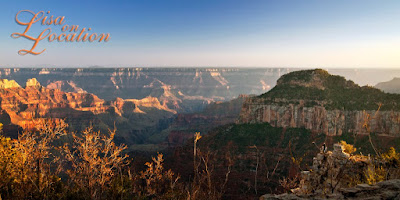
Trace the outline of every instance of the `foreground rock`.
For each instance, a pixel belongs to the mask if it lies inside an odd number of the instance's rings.
[[[310,171],[302,171],[299,187],[291,190],[291,194],[272,195],[270,194],[260,197],[260,199],[400,199],[400,179],[396,179],[380,182],[374,185],[364,184],[356,184],[368,182],[365,176],[369,177],[374,169],[373,161],[370,156],[351,155],[343,151],[345,146],[335,143],[333,151],[328,151],[324,146],[313,160],[313,164]]]
[[[358,199],[362,200],[367,199],[371,200],[380,199],[400,199],[400,180],[398,179],[391,180],[380,182],[375,185],[361,184],[351,188],[343,188],[338,190],[338,193],[326,196],[306,195],[284,194],[278,195],[274,195],[270,194],[261,196],[259,200],[271,200],[269,199],[281,200],[314,199]]]

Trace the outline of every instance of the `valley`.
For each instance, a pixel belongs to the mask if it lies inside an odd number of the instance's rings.
[[[30,128],[35,118],[55,118],[64,119],[69,125],[70,131],[79,131],[92,124],[95,129],[105,132],[115,127],[117,129],[116,142],[126,144],[134,151],[148,150],[149,145],[155,151],[182,144],[196,131],[206,132],[217,126],[235,122],[240,112],[241,104],[246,96],[240,94],[258,94],[267,91],[274,83],[281,73],[286,73],[285,69],[207,69],[182,68],[160,69],[126,68],[114,69],[104,68],[84,68],[74,69],[60,68],[56,69],[48,68],[16,68],[12,69],[0,69],[1,85],[1,107],[6,119],[3,124],[13,130],[7,132],[15,138],[19,129],[15,127]]]
[[[310,70],[274,69],[137,69],[130,68],[118,69],[35,69],[1,69],[0,94],[0,121],[3,125],[3,135],[16,139],[24,130],[35,131],[35,125],[39,119],[64,120],[68,125],[67,132],[72,133],[80,133],[90,126],[103,133],[116,129],[113,141],[117,144],[127,144],[126,152],[133,158],[130,166],[136,170],[145,170],[143,163],[149,162],[154,154],[161,151],[165,156],[165,169],[171,169],[181,176],[181,186],[191,182],[193,176],[197,176],[193,169],[193,160],[198,159],[200,169],[211,167],[216,170],[209,175],[218,187],[224,187],[224,197],[231,199],[256,198],[265,193],[280,193],[285,191],[281,182],[283,178],[296,178],[304,170],[309,168],[313,163],[313,156],[319,153],[321,146],[326,145],[330,150],[334,144],[343,141],[355,146],[357,153],[374,155],[400,145],[399,95],[384,92],[371,86],[360,86],[353,81],[321,69]],[[197,156],[193,151],[193,135],[199,131],[202,137],[196,143]],[[66,136],[62,142],[69,142],[72,136]],[[226,178],[226,182],[220,182]]]
[[[304,71],[298,72],[304,74],[289,73],[297,69],[268,68],[264,69],[224,68],[215,69],[211,68],[15,68],[11,69],[1,68],[0,73],[2,93],[0,92],[2,115],[2,122],[14,138],[20,129],[30,127],[34,118],[56,118],[65,119],[71,131],[80,131],[91,124],[95,124],[95,128],[104,132],[116,126],[117,132],[115,139],[118,143],[128,144],[133,151],[151,149],[155,151],[184,144],[195,132],[207,133],[216,127],[241,121],[241,123],[267,122],[274,126],[287,127],[304,127],[330,135],[340,135],[346,132],[365,132],[362,126],[364,117],[371,114],[380,107],[377,103],[383,103],[378,118],[372,120],[372,129],[390,135],[396,135],[400,128],[398,123],[385,123],[389,121],[394,122],[398,119],[397,108],[398,96],[383,93],[368,86],[360,87],[353,82],[339,78],[329,78],[328,83],[323,80],[327,72],[320,71],[307,82],[297,79],[305,76]],[[355,77],[358,82],[363,82],[368,71],[331,69],[335,73]],[[347,88],[348,93],[338,92],[342,86]],[[383,70],[382,76],[395,73]],[[354,94],[358,96],[352,99],[345,98]],[[376,101],[363,101],[372,98],[376,98]],[[252,98],[247,95],[257,95]]]

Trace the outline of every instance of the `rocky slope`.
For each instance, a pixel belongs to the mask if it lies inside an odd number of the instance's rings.
[[[2,79],[0,82],[0,106],[2,113],[0,118],[0,122],[6,125],[14,124],[26,129],[33,128],[35,118],[56,118],[65,119],[69,124],[71,130],[79,130],[91,124],[97,129],[105,131],[110,128],[115,124],[118,131],[117,139],[119,137],[129,143],[135,142],[133,136],[138,132],[148,131],[159,124],[159,120],[171,117],[176,114],[175,110],[169,109],[166,105],[162,105],[158,99],[153,97],[146,97],[142,99],[125,99],[118,98],[112,101],[108,101],[101,99],[94,94],[88,93],[65,92],[58,89],[51,89],[41,86],[37,79],[27,79],[26,87],[22,87],[13,80]],[[141,121],[137,120],[140,117]]]
[[[76,85],[73,81],[54,81],[47,85],[46,87],[50,89],[58,89],[65,92],[70,92],[83,93],[87,93],[87,91],[86,91],[81,88],[77,86]]]
[[[385,134],[393,136],[400,136],[400,114],[399,109],[400,99],[400,95],[388,94],[374,88],[366,86],[362,87],[339,76],[334,76],[323,70],[318,69],[293,72],[283,76],[277,81],[277,85],[270,91],[258,97],[250,98],[244,102],[240,116],[239,123],[254,123],[267,122],[276,127],[304,127],[311,130],[329,135],[340,135],[346,132],[354,132],[358,134],[364,134],[370,131],[381,134]],[[376,112],[379,108],[381,103],[380,111]],[[366,129],[365,123],[369,124]]]

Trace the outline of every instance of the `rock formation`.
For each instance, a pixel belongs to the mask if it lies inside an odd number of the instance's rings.
[[[343,146],[339,144],[334,144],[334,150],[325,152],[321,150],[313,160],[313,164],[310,171],[305,171],[301,172],[300,186],[296,189],[292,189],[292,193],[287,193],[279,195],[268,194],[260,197],[260,200],[275,199],[275,200],[298,199],[400,199],[400,180],[396,179],[380,182],[375,185],[361,184],[351,187],[354,183],[361,180],[372,162],[370,158],[365,156],[351,156],[344,152]]]
[[[38,82],[36,78],[31,78],[33,79],[28,79],[26,83],[26,87],[41,87],[40,83]]]
[[[87,93],[88,92],[79,87],[72,81],[55,81],[50,83],[46,86],[49,89],[58,89],[65,92],[85,93]]]
[[[51,89],[59,89],[65,92],[86,92],[94,94],[100,98],[109,101],[113,100],[118,97],[124,99],[142,99],[149,96],[156,97],[162,105],[166,105],[170,108],[180,112],[199,112],[211,102],[220,101],[228,101],[234,99],[240,94],[260,94],[269,90],[275,83],[281,74],[291,71],[291,69],[264,69],[218,68],[214,69],[210,68],[28,68],[22,68],[8,69],[2,68],[0,71],[0,78],[7,78],[22,83],[31,78],[36,78],[42,85]]]
[[[366,134],[370,131],[381,134],[385,134],[395,136],[400,136],[400,112],[392,111],[381,111],[377,112],[373,110],[366,111],[342,110],[328,110],[322,106],[306,107],[304,103],[284,105],[270,104],[265,104],[263,99],[252,98],[254,99],[249,99],[244,102],[240,116],[240,123],[252,123],[267,122],[276,127],[304,127],[311,130],[329,135],[340,135],[345,132],[351,132],[359,134]],[[363,125],[367,122],[370,126],[370,130],[366,129]]]
[[[350,132],[361,134],[372,132],[394,136],[400,136],[400,113],[397,105],[400,104],[400,95],[386,94],[374,88],[365,87],[361,87],[341,77],[333,76],[322,70],[309,70],[305,71],[295,72],[283,76],[277,81],[277,86],[270,91],[260,96],[247,99],[242,106],[239,123],[256,123],[267,122],[276,127],[304,127],[311,130],[328,135],[340,135],[345,132]],[[376,112],[379,108],[379,103],[382,103],[380,111]]]
[[[97,97],[96,95],[88,93],[80,93],[66,92],[56,89],[49,89],[41,86],[35,78],[27,80],[25,88],[20,87],[16,81],[0,80],[0,107],[4,115],[8,115],[12,124],[18,125],[24,128],[28,128],[32,127],[33,119],[45,117],[61,118],[67,113],[73,114],[76,119],[77,120],[86,118],[88,111],[94,115],[110,112],[111,109],[120,116],[125,113],[146,113],[139,108],[152,108],[168,112],[175,113],[175,111],[168,108],[168,107],[161,105],[156,98],[149,97],[139,100],[134,99],[124,100],[119,98],[114,101],[106,101]]]
[[[313,164],[310,171],[305,171],[301,172],[302,177],[299,188],[292,190],[293,193],[302,195],[305,194],[323,194],[336,193],[338,189],[347,187],[354,182],[354,177],[361,179],[363,177],[368,165],[371,161],[367,157],[355,156],[351,156],[347,153],[345,153],[342,145],[338,144],[334,144],[334,150],[326,152],[322,151],[313,158]]]
[[[0,89],[16,88],[18,88],[21,86],[18,83],[13,80],[4,79],[0,79]]]
[[[386,181],[380,182],[375,185],[361,184],[351,188],[340,189],[338,193],[331,195],[322,196],[304,195],[300,196],[293,194],[288,194],[274,195],[270,194],[264,195],[259,198],[261,200],[295,200],[318,199],[333,199],[342,200],[347,199],[360,200],[364,200],[368,199],[371,200],[394,199],[400,199],[400,179],[394,179]]]

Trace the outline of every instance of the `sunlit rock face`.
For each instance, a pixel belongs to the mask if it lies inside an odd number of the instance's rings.
[[[18,88],[21,86],[18,83],[13,80],[4,79],[0,79],[0,89],[16,88]]]
[[[282,106],[275,104],[264,104],[262,99],[250,99],[244,102],[240,116],[240,123],[256,123],[267,122],[276,127],[304,127],[311,130],[329,135],[340,135],[345,132],[351,132],[359,134],[366,134],[370,131],[381,134],[386,134],[394,136],[400,136],[400,112],[390,111],[381,111],[377,112],[373,110],[367,111],[328,110],[321,106],[307,107],[300,104],[298,105],[290,104]],[[364,125],[367,120],[370,128],[368,130]],[[370,121],[366,119],[371,118]]]
[[[85,93],[87,93],[88,92],[79,87],[72,81],[54,81],[47,85],[46,87],[50,89],[58,89],[65,92]]]
[[[257,69],[235,68],[123,68],[40,68],[22,68],[20,69],[0,69],[0,78],[6,78],[15,80],[19,83],[23,83],[28,79],[34,78],[44,86],[50,89],[59,89],[66,92],[91,93],[105,100],[113,100],[118,97],[124,99],[142,99],[149,96],[157,98],[162,105],[166,105],[170,108],[178,112],[195,112],[200,111],[212,102],[219,101],[227,101],[235,98],[242,94],[260,94],[264,93],[274,86],[278,78],[283,74],[292,71],[288,69]],[[30,87],[32,83],[28,83]]]
[[[171,113],[172,114],[177,113],[162,104],[154,97],[147,97],[143,99],[132,99],[126,100],[118,98],[114,101],[106,101],[93,94],[87,93],[64,92],[58,89],[50,89],[43,87],[35,78],[27,80],[25,88],[21,87],[14,81],[3,80],[3,88],[0,89],[0,106],[3,114],[10,119],[8,123],[16,124],[24,128],[32,128],[34,122],[33,119],[46,117],[57,118],[63,118],[67,116],[78,123],[89,120],[94,120],[94,115],[105,113],[109,114],[111,112],[119,116],[126,115],[133,113],[137,113],[146,114],[140,109],[153,109]]]
[[[49,89],[42,87],[35,78],[27,80],[25,88],[20,87],[4,88],[0,90],[1,108],[3,111],[7,112],[11,119],[11,123],[19,125],[22,127],[30,127],[33,118],[44,117],[48,115],[53,109],[68,108],[81,111],[90,111],[96,114],[104,111],[107,109],[103,105],[105,101],[92,94],[66,93],[60,90]]]
[[[241,110],[239,123],[256,123],[267,122],[276,127],[303,127],[319,133],[323,133],[327,135],[340,135],[346,132],[351,132],[359,134],[364,134],[372,132],[394,136],[400,136],[400,113],[397,105],[400,104],[400,95],[388,94],[384,93],[377,89],[370,87],[361,87],[350,81],[345,80],[343,77],[333,76],[322,70],[308,70],[304,71],[290,73],[279,79],[275,88],[268,92],[258,97],[249,98],[244,102]]]
[[[106,131],[113,128],[115,123],[118,129],[116,138],[119,142],[139,144],[148,142],[147,138],[151,136],[154,140],[149,142],[164,142],[169,130],[161,132],[171,126],[175,130],[181,130],[179,126],[198,129],[203,132],[219,125],[234,122],[237,118],[242,101],[231,104],[225,108],[223,103],[237,98],[241,94],[260,94],[264,93],[274,86],[277,80],[281,75],[291,70],[285,69],[205,68],[58,68],[30,68],[10,69],[0,68],[0,78],[11,80],[16,84],[3,84],[6,90],[1,92],[3,108],[13,123],[26,127],[31,125],[31,117],[41,117],[66,118],[73,129],[79,129],[84,124],[94,124]],[[176,113],[191,121],[183,125],[186,121],[178,121],[172,125]],[[204,113],[201,112],[207,108],[211,108]],[[11,90],[22,85],[18,90]]]
[[[26,87],[41,87],[41,85],[37,80],[36,78],[31,78],[33,79],[28,79],[26,83]]]

